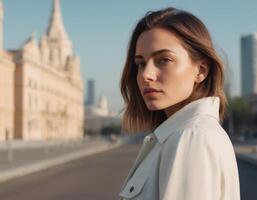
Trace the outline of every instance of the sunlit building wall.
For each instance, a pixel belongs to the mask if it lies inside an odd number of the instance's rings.
[[[2,1],[0,1],[0,141],[5,140],[8,138],[13,138],[14,134],[14,75],[15,65],[12,60],[12,58],[8,53],[3,50],[3,19],[4,15]]]
[[[1,50],[0,55],[0,141],[5,140],[8,138],[13,138],[14,134],[14,72],[15,66],[10,55],[9,55],[5,52]]]
[[[84,109],[83,100],[83,86],[82,77],[80,71],[80,59],[73,53],[72,44],[65,30],[63,24],[59,0],[54,0],[53,5],[52,14],[47,31],[43,34],[38,43],[33,34],[25,41],[21,48],[4,52],[0,56],[0,73],[4,78],[0,80],[0,92],[4,91],[3,93],[6,98],[1,97],[0,101],[1,117],[6,116],[6,122],[0,121],[1,125],[1,134],[0,139],[4,139],[7,129],[15,138],[27,140],[36,139],[66,139],[71,138],[75,139],[83,137],[83,113]]]

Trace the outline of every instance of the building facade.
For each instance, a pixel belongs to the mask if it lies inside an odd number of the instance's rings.
[[[72,44],[65,30],[62,18],[59,0],[54,0],[53,5],[52,14],[47,31],[42,36],[39,42],[35,39],[34,35],[30,36],[25,42],[20,49],[5,52],[9,57],[9,65],[13,65],[13,70],[9,67],[10,80],[9,88],[11,86],[14,96],[8,108],[13,111],[12,114],[13,121],[12,134],[14,138],[27,140],[36,139],[77,139],[83,137],[84,124],[83,84],[80,68],[80,59],[73,53]]]
[[[14,104],[14,75],[15,65],[12,61],[12,57],[7,53],[2,50],[1,49],[0,56],[0,141],[5,140],[8,138],[13,137],[14,129],[14,113],[15,109]]]

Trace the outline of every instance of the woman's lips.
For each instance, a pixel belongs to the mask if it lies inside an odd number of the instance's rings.
[[[145,93],[154,92],[159,92],[161,91],[157,89],[152,87],[146,87],[146,89],[145,87],[143,91],[145,95]]]
[[[145,92],[144,95],[146,97],[156,97],[162,92],[158,91],[148,91],[150,92]]]

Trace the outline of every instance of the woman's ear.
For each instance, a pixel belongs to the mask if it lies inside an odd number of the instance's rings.
[[[195,78],[196,83],[201,83],[207,76],[209,72],[209,64],[207,60],[205,59],[199,62],[197,68],[198,66],[198,74],[196,76],[196,80]]]

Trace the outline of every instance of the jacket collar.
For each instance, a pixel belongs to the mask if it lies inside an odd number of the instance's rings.
[[[180,127],[184,125],[195,117],[199,115],[205,115],[213,117],[219,121],[219,114],[220,98],[217,96],[212,96],[208,97],[204,97],[193,101],[189,103],[176,112],[159,125],[153,132],[157,139],[158,139],[159,143],[163,143],[172,133],[174,129],[176,130]]]

